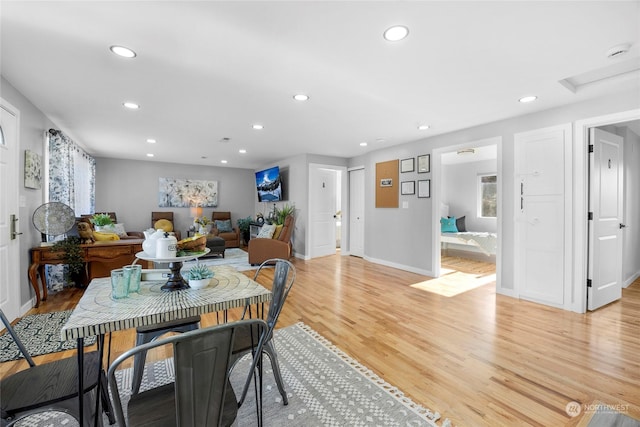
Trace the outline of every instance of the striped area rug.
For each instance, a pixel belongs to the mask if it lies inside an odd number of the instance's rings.
[[[289,404],[283,405],[267,357],[265,361],[264,379],[264,426],[305,426],[450,426],[449,420],[440,421],[440,416],[410,399],[399,390],[344,353],[319,334],[303,323],[276,330],[274,338]],[[141,391],[161,385],[173,380],[173,368],[172,359],[146,365]],[[63,413],[49,413],[33,417],[22,423],[21,427],[73,426],[78,424]],[[249,394],[233,426],[240,427],[256,426],[254,395]],[[130,367],[117,372],[119,387],[125,408],[129,397],[132,372]],[[250,359],[246,358],[237,364],[231,380],[235,390],[241,390]]]

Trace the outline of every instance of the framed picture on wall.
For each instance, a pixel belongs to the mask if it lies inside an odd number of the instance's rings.
[[[413,158],[407,158],[409,159],[405,159],[401,160],[401,168],[400,173],[413,172],[415,169],[415,159]]]
[[[430,198],[430,180],[419,180],[418,183],[418,198]]]
[[[401,194],[404,195],[410,195],[415,194],[415,181],[403,181],[401,184]]]
[[[431,155],[427,154],[426,155],[422,155],[417,157],[418,161],[418,173],[426,173],[430,172],[430,156]]]

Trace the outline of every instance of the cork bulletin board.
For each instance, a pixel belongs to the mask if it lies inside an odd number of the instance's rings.
[[[376,181],[375,185],[376,191],[376,208],[399,208],[399,198],[398,194],[399,182],[398,178],[399,170],[399,162],[398,159],[384,162],[376,163]]]

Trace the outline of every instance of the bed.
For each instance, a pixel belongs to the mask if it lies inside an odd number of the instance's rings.
[[[492,232],[478,231],[470,231],[466,229],[464,216],[457,218],[449,215],[449,205],[441,204],[441,245],[443,250],[454,249],[473,252],[479,252],[489,257],[496,255],[497,241],[497,234]]]
[[[445,232],[441,233],[441,238],[442,248],[446,250],[450,248],[449,244],[461,245],[474,247],[485,255],[490,256],[496,254],[497,240],[497,234],[488,232],[475,232],[467,231],[465,232]]]

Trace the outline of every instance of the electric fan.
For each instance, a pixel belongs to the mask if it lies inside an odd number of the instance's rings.
[[[56,236],[64,234],[71,230],[75,224],[75,213],[72,208],[65,204],[60,202],[50,202],[39,206],[34,212],[32,219],[33,225],[41,234],[43,243],[47,241],[47,236]]]

